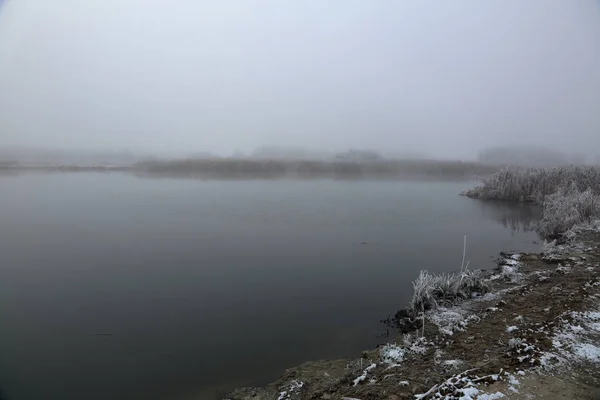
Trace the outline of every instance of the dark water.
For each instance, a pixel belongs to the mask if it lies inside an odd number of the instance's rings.
[[[0,388],[6,399],[211,399],[237,385],[260,383],[276,377],[286,368],[311,359],[350,357],[385,340],[378,336],[386,331],[378,321],[408,302],[418,270],[451,271],[461,266],[463,235],[468,235],[467,257],[473,268],[489,268],[501,249],[536,250],[536,234],[524,231],[535,216],[530,208],[474,201],[457,195],[475,183],[295,181],[218,182],[141,179],[123,174],[78,174],[0,176]]]

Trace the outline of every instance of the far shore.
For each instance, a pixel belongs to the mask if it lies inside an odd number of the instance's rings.
[[[141,177],[209,179],[231,179],[235,180],[254,179],[338,179],[359,180],[363,179],[384,180],[470,180],[496,173],[501,167],[473,162],[433,160],[391,160],[361,161],[335,160],[326,161],[320,160],[297,160],[216,158],[214,159],[184,159],[143,161],[130,165],[60,165],[8,163],[0,164],[0,171],[10,172],[27,171],[58,172],[131,172]]]

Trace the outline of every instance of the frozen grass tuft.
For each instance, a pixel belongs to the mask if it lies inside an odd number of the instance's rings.
[[[409,307],[413,314],[423,313],[428,310],[435,309],[439,306],[448,306],[456,304],[456,302],[472,298],[476,295],[485,295],[490,289],[484,278],[482,272],[478,270],[472,271],[468,269],[469,263],[465,264],[466,244],[466,235],[464,238],[463,255],[460,273],[447,273],[437,274],[422,270],[417,280],[413,282],[414,292]]]
[[[396,344],[387,344],[380,349],[380,355],[382,362],[390,366],[400,365],[404,361],[406,354],[406,350]]]
[[[410,305],[411,310],[416,313],[436,308],[439,306],[453,305],[458,301],[472,298],[474,293],[482,295],[489,291],[489,287],[484,280],[483,274],[479,270],[474,271],[466,270],[460,273],[449,273],[435,274],[422,270],[417,280],[413,282],[414,292]]]
[[[573,181],[572,183],[559,188],[556,193],[547,196],[543,204],[543,216],[541,221],[538,226],[538,231],[545,236],[555,236],[568,231],[575,226],[588,223],[596,219],[600,214],[600,197],[596,196],[589,187],[586,191],[581,192]]]

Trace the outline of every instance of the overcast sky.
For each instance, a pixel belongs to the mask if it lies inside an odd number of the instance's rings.
[[[0,145],[32,145],[59,148],[108,148],[144,151],[209,150],[227,154],[236,149],[249,150],[262,144],[293,145],[328,149],[361,148],[427,152],[438,157],[468,157],[482,147],[501,144],[539,144],[570,151],[600,152],[600,5],[598,0],[436,0],[335,0],[209,1],[187,0],[7,0],[0,11]]]

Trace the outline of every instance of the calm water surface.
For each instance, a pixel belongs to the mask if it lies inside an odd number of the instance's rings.
[[[265,383],[287,368],[311,359],[350,357],[385,340],[385,328],[378,321],[408,303],[419,270],[450,271],[460,268],[464,234],[468,236],[467,256],[473,268],[490,268],[500,250],[537,250],[536,235],[525,230],[536,214],[530,208],[474,201],[457,195],[475,183],[298,181],[250,181],[238,182],[140,179],[127,174],[64,174],[28,174],[0,177],[0,388],[7,399],[146,399],[213,399],[235,386]]]

